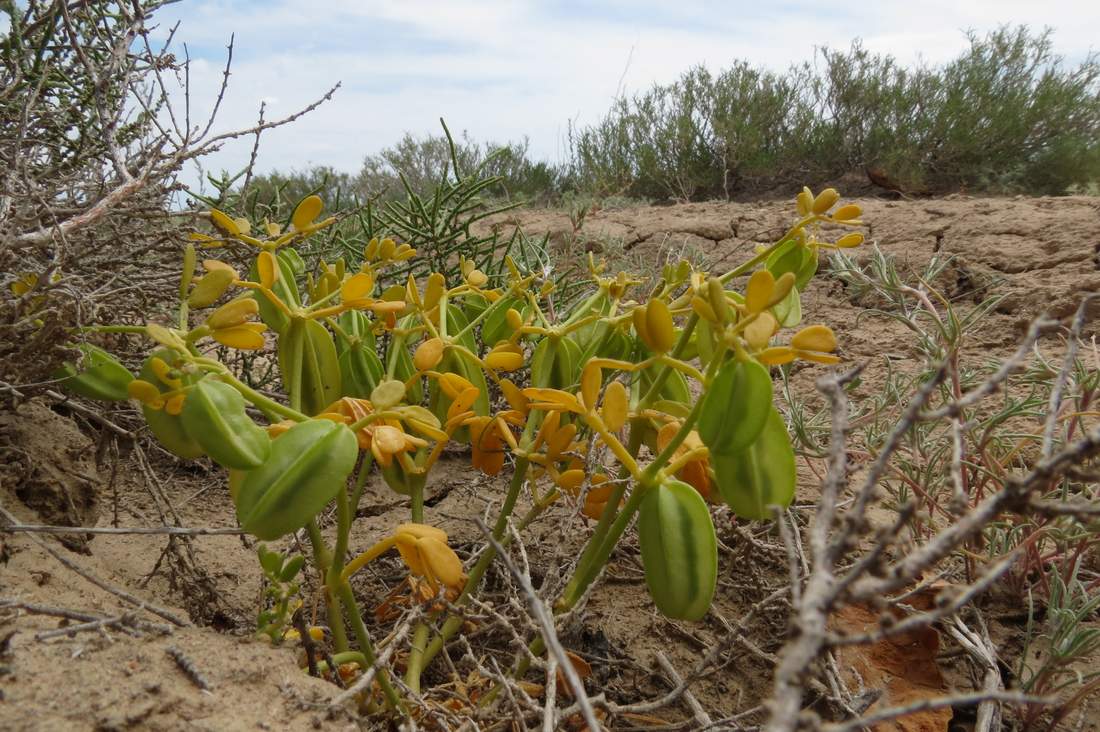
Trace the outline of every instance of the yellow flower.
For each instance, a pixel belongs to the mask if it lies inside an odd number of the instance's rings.
[[[486,416],[476,416],[468,419],[465,423],[469,428],[471,449],[472,454],[471,459],[473,466],[489,476],[497,475],[502,469],[505,461],[505,444],[500,432],[501,426],[499,420]]]
[[[456,590],[461,590],[467,579],[460,559],[449,546],[447,534],[440,529],[423,524],[408,523],[399,525],[394,534],[395,544],[404,562],[413,574],[423,577],[435,591],[441,585]]]
[[[590,490],[586,493],[583,505],[581,509],[582,514],[588,518],[598,520],[602,517],[615,486],[605,474],[597,473],[592,476]]]
[[[341,419],[334,421],[341,421],[347,424],[351,424],[360,420],[374,412],[373,404],[369,400],[350,397],[342,397],[325,408],[319,416],[329,418],[336,416]],[[369,450],[371,446],[370,435],[365,428],[355,433],[360,449]]]
[[[686,463],[677,473],[677,477],[694,487],[707,501],[711,501],[713,496],[713,486],[710,476],[709,458],[704,456]],[[704,447],[703,443],[697,431],[692,430],[677,448],[673,456],[673,460],[692,451]],[[679,422],[668,422],[658,431],[657,438],[658,449],[662,451],[667,447],[681,426]]]
[[[799,359],[830,365],[840,363],[840,358],[832,353],[837,347],[836,334],[826,325],[811,325],[796,333],[789,346],[778,346],[767,348],[754,355],[765,365],[780,365]]]
[[[370,451],[381,467],[388,467],[392,464],[394,457],[428,445],[427,441],[407,434],[399,425],[391,424],[367,425],[365,431],[370,435]]]

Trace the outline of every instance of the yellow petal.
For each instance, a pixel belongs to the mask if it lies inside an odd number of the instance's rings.
[[[828,326],[822,325],[811,325],[801,330],[792,337],[790,345],[795,349],[828,353],[834,351],[837,346],[836,336]]]
[[[185,401],[186,395],[184,394],[176,394],[165,401],[164,406],[164,411],[168,414],[174,416],[178,416],[181,412]]]
[[[472,269],[466,277],[468,283],[476,287],[480,287],[486,284],[489,278],[481,271],[477,269]]]
[[[443,530],[433,526],[421,523],[402,523],[396,527],[394,534],[408,534],[417,539],[428,538],[434,538],[445,543],[448,539],[448,534]]]
[[[372,447],[377,446],[378,450],[384,454],[392,455],[405,450],[406,446],[406,437],[404,432],[398,428],[388,425],[380,425],[375,427],[372,433]]]
[[[675,343],[675,332],[672,317],[668,306],[663,300],[655,299],[648,303],[646,309],[646,329],[651,340],[648,344],[653,350],[659,353],[664,353],[670,350]]]
[[[557,411],[549,411],[545,417],[542,424],[539,429],[532,449],[536,449],[559,429],[561,413]]]
[[[439,338],[431,338],[422,342],[415,351],[413,356],[413,360],[415,368],[420,371],[425,371],[433,368],[439,364],[443,356],[445,345],[443,341]]]
[[[419,291],[413,276],[410,274],[408,277],[405,290],[406,290],[405,300],[412,303],[417,306],[421,306],[421,301]]]
[[[271,439],[275,439],[286,432],[298,423],[292,420],[282,420],[282,421],[269,425],[267,429],[268,434]]]
[[[750,313],[758,313],[765,309],[772,298],[772,294],[775,288],[775,278],[769,270],[761,269],[753,273],[746,286],[745,305]]]
[[[796,357],[794,350],[786,346],[779,346],[766,349],[760,353],[756,354],[756,358],[765,365],[772,366],[781,365],[793,361]]]
[[[798,214],[803,217],[809,215],[812,209],[814,198],[811,190],[807,187],[803,187],[803,189],[798,195],[796,199],[796,203]]]
[[[381,301],[375,301],[365,306],[373,312],[382,314],[389,313],[399,313],[407,307],[405,301],[392,301],[385,300]]]
[[[758,314],[755,320],[746,327],[743,334],[751,349],[756,350],[765,348],[778,327],[778,323],[774,316],[769,312],[764,311]]]
[[[728,322],[732,316],[730,307],[722,281],[718,278],[710,278],[707,282],[707,297],[711,308],[714,313],[721,322]]]
[[[402,532],[395,535],[395,544],[403,561],[413,574],[424,577],[427,576],[426,569],[418,549],[418,544],[420,540],[415,536],[408,533]]]
[[[430,310],[438,304],[445,288],[445,279],[443,275],[434,271],[428,278],[426,284],[423,299],[423,309]]]
[[[371,261],[376,258],[380,244],[378,238],[372,238],[364,248],[364,257],[367,261]]]
[[[249,317],[257,313],[259,306],[257,300],[250,297],[246,297],[226,303],[213,312],[206,320],[206,325],[213,329],[219,329],[238,326],[247,321]]]
[[[435,428],[439,428],[441,424],[438,418],[429,410],[419,405],[407,405],[394,410],[400,413],[402,419],[413,420],[429,425]]]
[[[839,248],[852,248],[860,246],[864,240],[863,234],[856,232],[852,232],[841,237],[835,242],[835,246]]]
[[[240,235],[241,231],[236,221],[224,213],[216,209],[210,210],[210,217],[213,224],[222,232],[230,236],[235,236]]]
[[[826,213],[839,200],[840,195],[836,189],[832,188],[827,188],[817,195],[814,199],[812,206],[812,210],[814,214],[819,215]]]
[[[218,342],[228,347],[240,350],[259,350],[265,347],[265,339],[261,333],[251,326],[263,324],[245,324],[240,326],[216,330],[212,333],[212,337]]]
[[[531,400],[553,404],[559,408],[579,413],[583,411],[576,397],[572,394],[560,390],[545,388],[530,387],[522,390],[523,395]]]
[[[469,410],[472,405],[477,399],[480,393],[479,389],[471,385],[469,388],[465,389],[454,398],[448,409],[448,419]]]
[[[614,484],[609,481],[605,475],[597,474],[591,481],[593,486],[586,496],[586,501],[598,502],[602,504],[607,502],[615,488]],[[601,476],[603,480],[597,481]]]
[[[163,406],[163,401],[160,390],[153,384],[143,380],[135,379],[127,383],[127,392],[130,398],[151,406],[155,403]]]
[[[257,257],[256,264],[260,282],[264,287],[270,289],[278,279],[279,274],[279,270],[275,256],[270,251],[263,251]]]
[[[632,319],[636,334],[642,341],[648,345],[650,341],[647,325],[646,312],[646,306],[639,306],[632,311]]]
[[[150,359],[150,367],[153,372],[162,383],[173,388],[180,388],[182,384],[181,379],[172,375],[172,367],[161,358],[155,356]]]
[[[235,273],[221,269],[215,269],[198,280],[191,291],[187,301],[190,306],[196,308],[205,308],[217,301],[228,289],[236,279]]]
[[[490,369],[508,372],[517,370],[523,366],[524,362],[524,358],[522,354],[504,350],[494,350],[485,356],[485,363]]]
[[[295,230],[301,231],[307,228],[319,215],[323,208],[323,201],[318,195],[310,195],[302,200],[296,207],[291,218],[291,223]]]
[[[576,496],[585,478],[585,471],[581,469],[572,469],[564,472],[559,475],[557,479],[557,485],[570,494]]]
[[[547,456],[551,459],[556,459],[560,454],[568,449],[577,431],[577,426],[571,423],[562,426],[555,432],[551,435],[547,441]]]
[[[380,410],[384,410],[397,405],[405,398],[405,385],[401,380],[389,379],[378,384],[372,391],[370,396],[370,400],[374,407]]]
[[[361,272],[346,280],[341,286],[341,297],[342,301],[347,302],[361,299],[365,297],[370,293],[374,285],[373,278],[369,273]]]
[[[509,327],[513,330],[517,330],[523,326],[523,320],[521,314],[513,308],[509,308],[505,314],[506,321]]]
[[[379,253],[380,258],[387,260],[392,259],[396,251],[396,242],[391,238],[386,237],[380,242]]]
[[[626,387],[619,381],[614,381],[609,384],[604,393],[602,412],[603,421],[610,431],[617,431],[623,427],[628,417],[629,397]]]
[[[219,269],[231,272],[237,277],[237,272],[232,266],[220,260],[210,259],[205,259],[202,263],[203,269],[207,272],[211,272]]]
[[[445,441],[449,439],[448,433],[442,430],[437,426],[415,419],[410,418],[404,421],[410,428],[431,439],[438,441]]]
[[[791,272],[786,272],[777,279],[769,301],[767,307],[773,307],[784,299],[795,285],[796,281],[796,276]]]
[[[692,297],[691,306],[695,313],[700,317],[711,322],[718,322],[718,318],[709,301],[697,295]]]
[[[833,214],[833,218],[839,221],[848,221],[858,219],[862,212],[860,206],[853,204],[847,204],[837,209]]]
[[[423,563],[431,573],[429,578],[434,578],[444,585],[454,589],[459,589],[465,584],[465,577],[461,561],[453,550],[444,542],[432,537],[426,537],[418,540],[417,547],[421,556]]]
[[[500,387],[503,395],[511,408],[518,412],[525,413],[528,411],[529,401],[520,388],[507,379],[500,380]]]
[[[462,392],[472,388],[476,389],[472,383],[460,375],[453,373],[443,373],[438,378],[440,387],[449,398],[454,399],[458,397]]]
[[[795,354],[797,358],[804,360],[812,361],[823,364],[832,365],[839,363],[841,359],[837,356],[833,354],[798,350]]]
[[[598,364],[594,364],[589,362],[582,371],[580,383],[581,389],[581,396],[584,403],[584,407],[589,410],[594,410],[598,401],[599,391],[602,385],[602,371]]]

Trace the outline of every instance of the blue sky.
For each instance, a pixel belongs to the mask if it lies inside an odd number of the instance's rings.
[[[582,124],[599,119],[618,92],[632,93],[676,78],[686,69],[700,63],[716,71],[741,58],[777,70],[811,57],[816,46],[845,48],[858,36],[870,50],[890,53],[903,62],[949,60],[966,46],[965,30],[984,32],[1004,23],[1053,28],[1056,50],[1071,61],[1100,50],[1100,2],[943,0],[873,3],[694,1],[523,2],[322,0],[186,0],[157,12],[162,34],[178,20],[177,54],[186,41],[192,60],[192,114],[208,110],[216,95],[230,34],[236,34],[231,83],[219,117],[219,130],[253,125],[261,100],[268,104],[268,118],[286,115],[309,103],[339,80],[343,85],[332,101],[291,126],[264,135],[258,168],[284,170],[322,164],[355,173],[366,155],[396,142],[406,130],[419,135],[438,132],[441,115],[453,131],[467,130],[477,140],[530,139],[532,154],[541,159],[560,161],[569,122]],[[250,142],[230,145],[205,162],[208,168],[236,170],[247,162]]]

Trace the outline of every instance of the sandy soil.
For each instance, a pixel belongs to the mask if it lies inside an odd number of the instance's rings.
[[[251,640],[261,578],[251,541],[233,536],[198,537],[188,540],[143,536],[74,537],[66,542],[0,534],[0,599],[117,617],[133,608],[64,567],[44,549],[43,543],[92,574],[190,623],[167,634],[148,628],[133,636],[117,629],[38,640],[36,634],[59,628],[59,618],[0,607],[0,729],[304,729],[354,726],[349,717],[326,715],[323,706],[338,690],[297,670],[296,651]],[[990,358],[1007,353],[1033,317],[1042,311],[1062,318],[1073,311],[1082,293],[1100,290],[1100,198],[985,199],[961,197],[913,201],[862,200],[869,239],[916,273],[934,256],[954,257],[937,286],[956,301],[978,300],[991,290],[1005,295],[971,346]],[[233,514],[222,475],[203,465],[185,465],[152,453],[146,470],[137,453],[118,454],[110,433],[64,409],[33,402],[0,417],[0,504],[23,522],[139,526],[178,520],[184,526],[233,526]],[[652,698],[668,690],[668,681],[653,670],[653,654],[660,649],[683,671],[723,632],[722,620],[736,621],[786,569],[729,524],[729,514],[719,514],[722,571],[716,613],[700,624],[673,623],[657,615],[646,595],[637,552],[629,542],[620,550],[577,627],[562,639],[594,666],[592,684],[620,702]],[[791,219],[791,203],[712,203],[597,211],[575,233],[565,212],[529,210],[491,223],[502,230],[520,223],[529,234],[549,233],[562,257],[579,257],[588,249],[648,266],[680,253],[703,258],[715,269],[731,266],[780,234]],[[869,363],[863,390],[872,392],[885,355],[900,363],[915,356],[905,327],[885,317],[855,317],[865,305],[833,280],[818,277],[806,294],[804,312],[838,331],[846,361]],[[715,714],[730,714],[755,705],[769,687],[768,655],[776,650],[785,619],[765,616],[723,671],[700,681],[695,692]],[[449,456],[429,502],[428,519],[450,531],[464,557],[476,549],[478,533],[471,519],[500,495],[500,481],[471,481],[462,454]],[[551,583],[584,538],[585,522],[564,506],[533,527],[528,542],[546,548],[533,580]],[[378,483],[364,497],[351,546],[363,549],[408,514],[396,497]],[[396,563],[383,564],[356,586],[367,607],[376,605],[402,575]],[[209,689],[201,689],[168,652],[173,647],[200,673]],[[813,499],[812,475],[806,472],[799,497]],[[127,406],[105,413],[108,420],[127,423]],[[507,639],[486,639],[487,648],[508,651]],[[666,719],[691,720],[687,708],[676,708]],[[140,618],[164,626],[164,619],[139,611]],[[811,388],[808,372],[798,388]]]

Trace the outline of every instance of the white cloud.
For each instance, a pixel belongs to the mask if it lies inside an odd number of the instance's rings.
[[[159,15],[165,29],[176,16],[183,21],[176,37],[188,43],[195,62],[191,73],[193,114],[209,109],[221,80],[224,46],[235,31],[236,51],[230,88],[220,114],[220,128],[253,125],[261,99],[268,103],[268,118],[285,115],[313,100],[338,80],[344,85],[332,101],[289,127],[266,134],[259,159],[261,169],[302,167],[317,163],[355,172],[363,156],[396,142],[406,130],[419,134],[439,132],[438,118],[443,115],[453,130],[468,130],[477,140],[530,138],[533,153],[546,159],[559,160],[569,121],[592,122],[604,114],[621,83],[628,93],[677,78],[685,69],[700,63],[715,71],[740,58],[778,70],[811,57],[816,46],[845,47],[858,35],[869,50],[892,54],[904,63],[945,61],[966,47],[965,29],[983,32],[1005,23],[1053,27],[1058,52],[1077,61],[1094,49],[1093,29],[1100,25],[1100,3],[929,0],[919,3],[883,2],[839,10],[823,2],[798,2],[781,4],[680,1],[674,5],[655,1],[575,3],[572,9],[535,2],[479,2],[475,0],[396,2],[335,1],[312,4],[277,0],[261,3],[199,0],[166,7]],[[232,169],[244,165],[252,142],[242,141],[219,152],[207,165]]]

